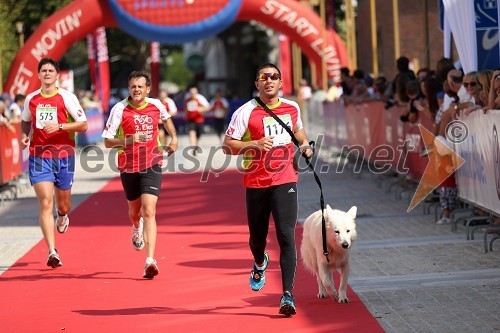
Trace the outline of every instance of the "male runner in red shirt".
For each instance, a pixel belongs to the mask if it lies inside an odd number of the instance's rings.
[[[151,79],[148,73],[138,71],[134,71],[129,76],[128,80],[130,96],[115,105],[112,109],[106,126],[103,135],[106,148],[119,148],[118,166],[122,183],[128,203],[129,217],[133,225],[132,243],[135,249],[139,251],[146,247],[146,259],[143,278],[153,279],[159,272],[158,264],[154,257],[157,233],[156,218],[156,206],[162,182],[162,171],[161,167],[163,154],[158,139],[158,123],[160,118],[170,137],[170,142],[165,148],[170,155],[178,149],[178,139],[173,122],[161,100],[146,97],[151,88]]]
[[[54,268],[63,265],[55,246],[54,222],[59,233],[64,233],[68,229],[69,223],[68,213],[71,207],[71,188],[73,183],[75,163],[75,132],[83,132],[87,130],[87,120],[83,109],[75,95],[63,89],[56,86],[60,70],[58,62],[49,58],[42,58],[38,65],[38,75],[41,82],[41,88],[33,92],[26,97],[22,113],[21,132],[21,149],[26,148],[29,144],[29,177],[39,201],[39,221],[45,241],[49,249],[48,266]],[[57,217],[55,221],[52,213],[54,193],[56,199]],[[32,137],[30,141],[29,135],[32,130]]]
[[[235,111],[227,130],[224,145],[225,152],[232,154],[244,154],[247,159],[247,168],[243,179],[246,192],[247,217],[250,235],[249,244],[255,261],[250,275],[250,288],[256,292],[265,285],[265,272],[270,258],[265,250],[271,212],[275,223],[277,236],[280,247],[280,263],[282,276],[283,294],[281,298],[279,312],[287,317],[296,313],[294,301],[292,294],[296,268],[297,256],[295,242],[295,230],[298,212],[297,197],[297,189],[298,173],[293,163],[294,153],[294,145],[289,134],[266,110],[253,99]],[[259,68],[255,82],[261,99],[293,132],[301,147],[301,152],[308,157],[312,156],[313,152],[309,144],[300,116],[300,110],[297,103],[277,96],[282,85],[281,74],[277,66],[267,63]]]

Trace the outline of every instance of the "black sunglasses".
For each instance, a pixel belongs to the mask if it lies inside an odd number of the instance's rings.
[[[464,82],[463,85],[466,89],[467,88],[470,86],[471,87],[475,87],[478,83],[479,82],[471,81],[473,82],[468,83],[470,82]]]
[[[281,75],[277,73],[260,73],[257,78],[257,80],[266,81],[267,81],[268,78],[272,78],[270,79],[274,81],[280,79],[281,79]]]
[[[452,81],[456,83],[462,83],[462,77],[460,76],[451,76]]]

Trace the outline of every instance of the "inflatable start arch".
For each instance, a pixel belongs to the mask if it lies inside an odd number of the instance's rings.
[[[236,21],[258,21],[287,36],[298,45],[312,62],[316,63],[321,72],[322,59],[325,58],[327,77],[339,80],[340,68],[347,65],[347,54],[345,46],[338,35],[332,30],[324,31],[319,16],[310,8],[294,0],[76,0],[46,19],[27,41],[14,60],[3,89],[12,96],[18,93],[26,94],[38,88],[37,66],[40,59],[44,57],[60,59],[70,46],[101,26],[110,27],[118,27],[139,39],[159,42],[165,44],[179,44],[210,37],[226,29]]]

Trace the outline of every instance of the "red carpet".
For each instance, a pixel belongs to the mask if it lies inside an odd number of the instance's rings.
[[[157,213],[158,235],[156,254],[161,273],[152,281],[143,279],[141,273],[146,254],[134,250],[130,241],[131,228],[127,215],[125,199],[118,178],[112,181],[72,212],[70,229],[65,235],[57,235],[57,244],[64,266],[54,270],[45,266],[47,251],[43,241],[37,245],[0,277],[1,312],[0,332],[239,332],[330,332],[337,331],[360,332],[384,332],[352,290],[347,291],[352,303],[338,304],[329,299],[316,299],[317,290],[315,278],[304,270],[299,261],[294,293],[298,314],[290,319],[277,314],[281,290],[281,280],[278,267],[279,256],[273,227],[269,237],[269,251],[271,259],[265,288],[259,292],[252,292],[247,284],[252,263],[248,242],[244,202],[244,191],[240,174],[227,172],[207,183],[199,183],[200,174],[169,174],[165,176]],[[299,244],[301,227],[297,236]]]

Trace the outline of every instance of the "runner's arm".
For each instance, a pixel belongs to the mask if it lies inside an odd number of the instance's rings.
[[[31,121],[26,121],[22,120],[21,123],[21,148],[24,149],[29,145],[29,134],[31,130]]]
[[[310,158],[313,154],[313,151],[311,145],[310,147],[309,142],[305,132],[304,128],[303,128],[298,131],[294,133],[295,136],[299,144],[299,149],[303,155],[304,153],[306,157]]]
[[[171,118],[166,119],[168,120],[163,121],[163,126],[164,124],[165,129],[171,138],[169,144],[165,148],[169,155],[173,154],[178,148],[178,138],[177,136],[175,127],[173,122]]]
[[[137,132],[132,135],[128,135],[124,138],[104,138],[104,143],[106,148],[122,148],[130,145],[134,143],[135,142],[146,142],[147,138],[146,134],[142,132]]]
[[[51,133],[59,131],[59,130],[75,132],[84,132],[87,130],[88,126],[87,121],[78,121],[74,122],[57,124],[59,123],[46,123],[43,129],[47,131],[47,133]],[[62,125],[62,128],[59,128],[59,125]]]
[[[222,148],[225,154],[234,155],[242,154],[249,150],[253,149],[257,149],[261,150],[268,151],[272,148],[273,144],[273,137],[271,136],[265,137],[259,140],[245,141],[234,139],[226,135],[224,141]]]

